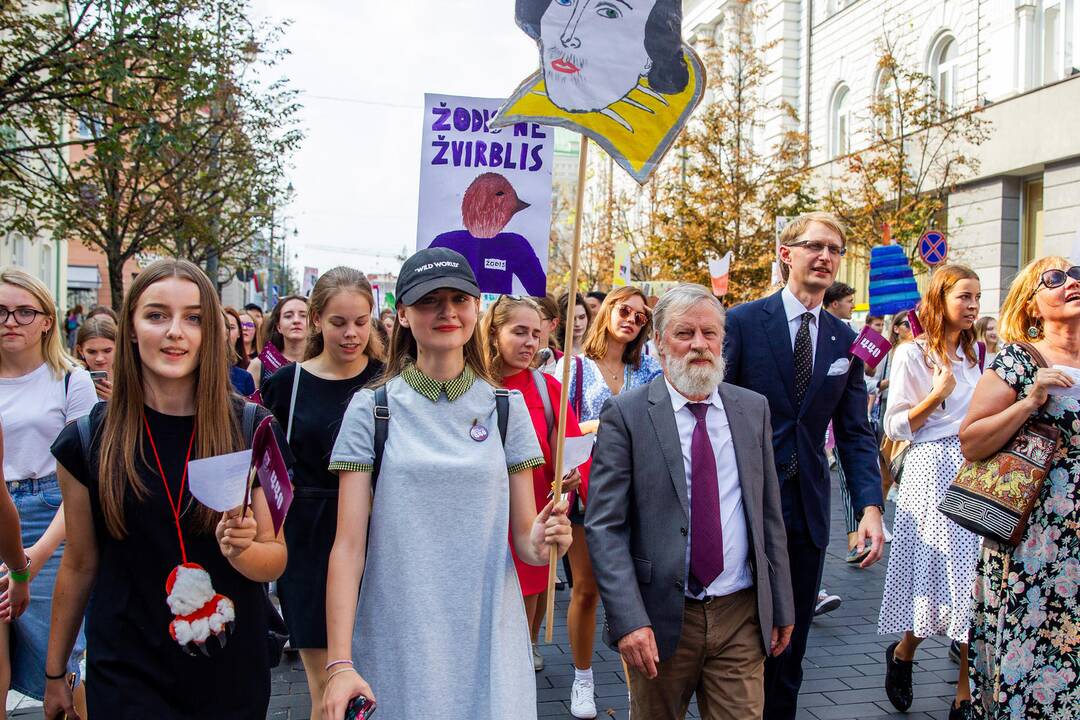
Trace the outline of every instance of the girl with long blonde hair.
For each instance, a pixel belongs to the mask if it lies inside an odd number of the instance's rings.
[[[896,505],[897,510],[878,628],[880,634],[903,633],[902,639],[888,647],[885,686],[890,702],[904,712],[913,702],[912,663],[919,644],[930,635],[946,635],[960,645],[960,675],[949,720],[967,719],[970,706],[967,657],[972,585],[980,538],[944,517],[936,508],[964,462],[957,434],[982,371],[973,326],[978,316],[981,288],[977,274],[966,266],[948,265],[935,270],[918,315],[925,332],[913,342],[901,344],[895,350],[891,368],[888,406],[884,418],[885,433],[895,441],[910,441]]]
[[[321,701],[326,682],[326,572],[335,535],[338,509],[338,476],[327,467],[344,414],[355,392],[375,380],[382,372],[380,339],[372,330],[374,299],[370,283],[360,270],[340,266],[323,274],[314,285],[309,299],[310,325],[304,362],[287,367],[263,381],[261,391],[263,401],[287,432],[289,445],[295,458],[294,501],[284,527],[286,541],[293,559],[276,585],[292,647],[300,652],[312,700],[312,720],[322,719]]]
[[[19,515],[27,563],[10,569],[28,574],[34,588],[27,610],[12,623],[0,622],[0,719],[9,688],[40,700],[45,692],[45,655],[48,639],[50,611],[65,533],[65,511],[56,474],[58,468],[47,448],[65,424],[90,412],[97,399],[89,373],[67,355],[53,297],[41,281],[22,270],[10,267],[0,269],[0,412],[4,429],[3,476]],[[78,656],[85,641],[73,633],[71,651],[56,663],[54,671],[79,683]],[[0,579],[0,593],[4,592],[11,581],[10,574]],[[83,686],[78,684],[77,695],[81,705]]]
[[[69,544],[59,573],[45,676],[48,680],[45,702],[46,717],[74,713],[70,692],[60,669],[86,613],[89,717],[140,718],[149,717],[264,718],[269,700],[268,605],[263,584],[276,579],[284,568],[287,556],[282,536],[275,534],[265,493],[256,481],[248,502],[222,514],[194,499],[188,483],[189,462],[232,453],[248,446],[247,431],[270,413],[245,403],[231,391],[225,325],[215,287],[197,265],[181,260],[158,260],[141,271],[128,290],[120,314],[120,330],[114,365],[114,400],[97,406],[83,424],[69,424],[52,444],[65,505]]]
[[[545,317],[542,308],[530,297],[499,296],[481,321],[481,334],[490,367],[502,386],[522,393],[545,461],[544,465],[533,469],[533,487],[537,512],[547,504],[555,477],[553,444],[561,410],[557,407],[562,385],[554,376],[532,367],[534,359],[543,345]],[[530,624],[535,671],[543,670],[544,660],[537,647],[538,637],[546,606],[547,567],[530,565],[513,554]],[[563,492],[587,494],[588,462],[579,468],[570,469],[563,481]],[[567,403],[566,437],[577,437],[582,434],[575,414]]]

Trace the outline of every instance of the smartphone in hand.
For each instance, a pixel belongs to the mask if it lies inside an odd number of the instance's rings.
[[[345,720],[368,720],[373,716],[376,708],[374,702],[363,696],[359,696],[352,699],[346,707]]]
[[[91,371],[90,376],[92,381],[95,382],[108,379],[108,371],[101,370],[103,371]]]

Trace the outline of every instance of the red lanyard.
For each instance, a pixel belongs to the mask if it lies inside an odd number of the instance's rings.
[[[182,533],[180,519],[180,509],[187,473],[187,469],[195,436],[195,426],[193,428],[184,464],[183,472],[177,498],[174,502],[158,453],[156,445],[148,422],[144,414],[144,423],[160,476],[162,480],[168,499],[169,505],[173,515],[176,527],[183,563],[187,563],[186,550]]]

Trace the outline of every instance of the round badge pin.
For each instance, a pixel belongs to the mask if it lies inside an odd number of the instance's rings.
[[[475,424],[469,429],[469,434],[472,439],[477,442],[482,442],[487,439],[489,433],[486,427],[480,424]]]

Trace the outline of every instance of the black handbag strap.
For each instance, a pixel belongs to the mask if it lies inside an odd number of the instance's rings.
[[[1049,365],[1043,356],[1031,343],[1025,342],[1021,342],[1017,344],[1024,349],[1029,355],[1039,368],[1048,368]]]

